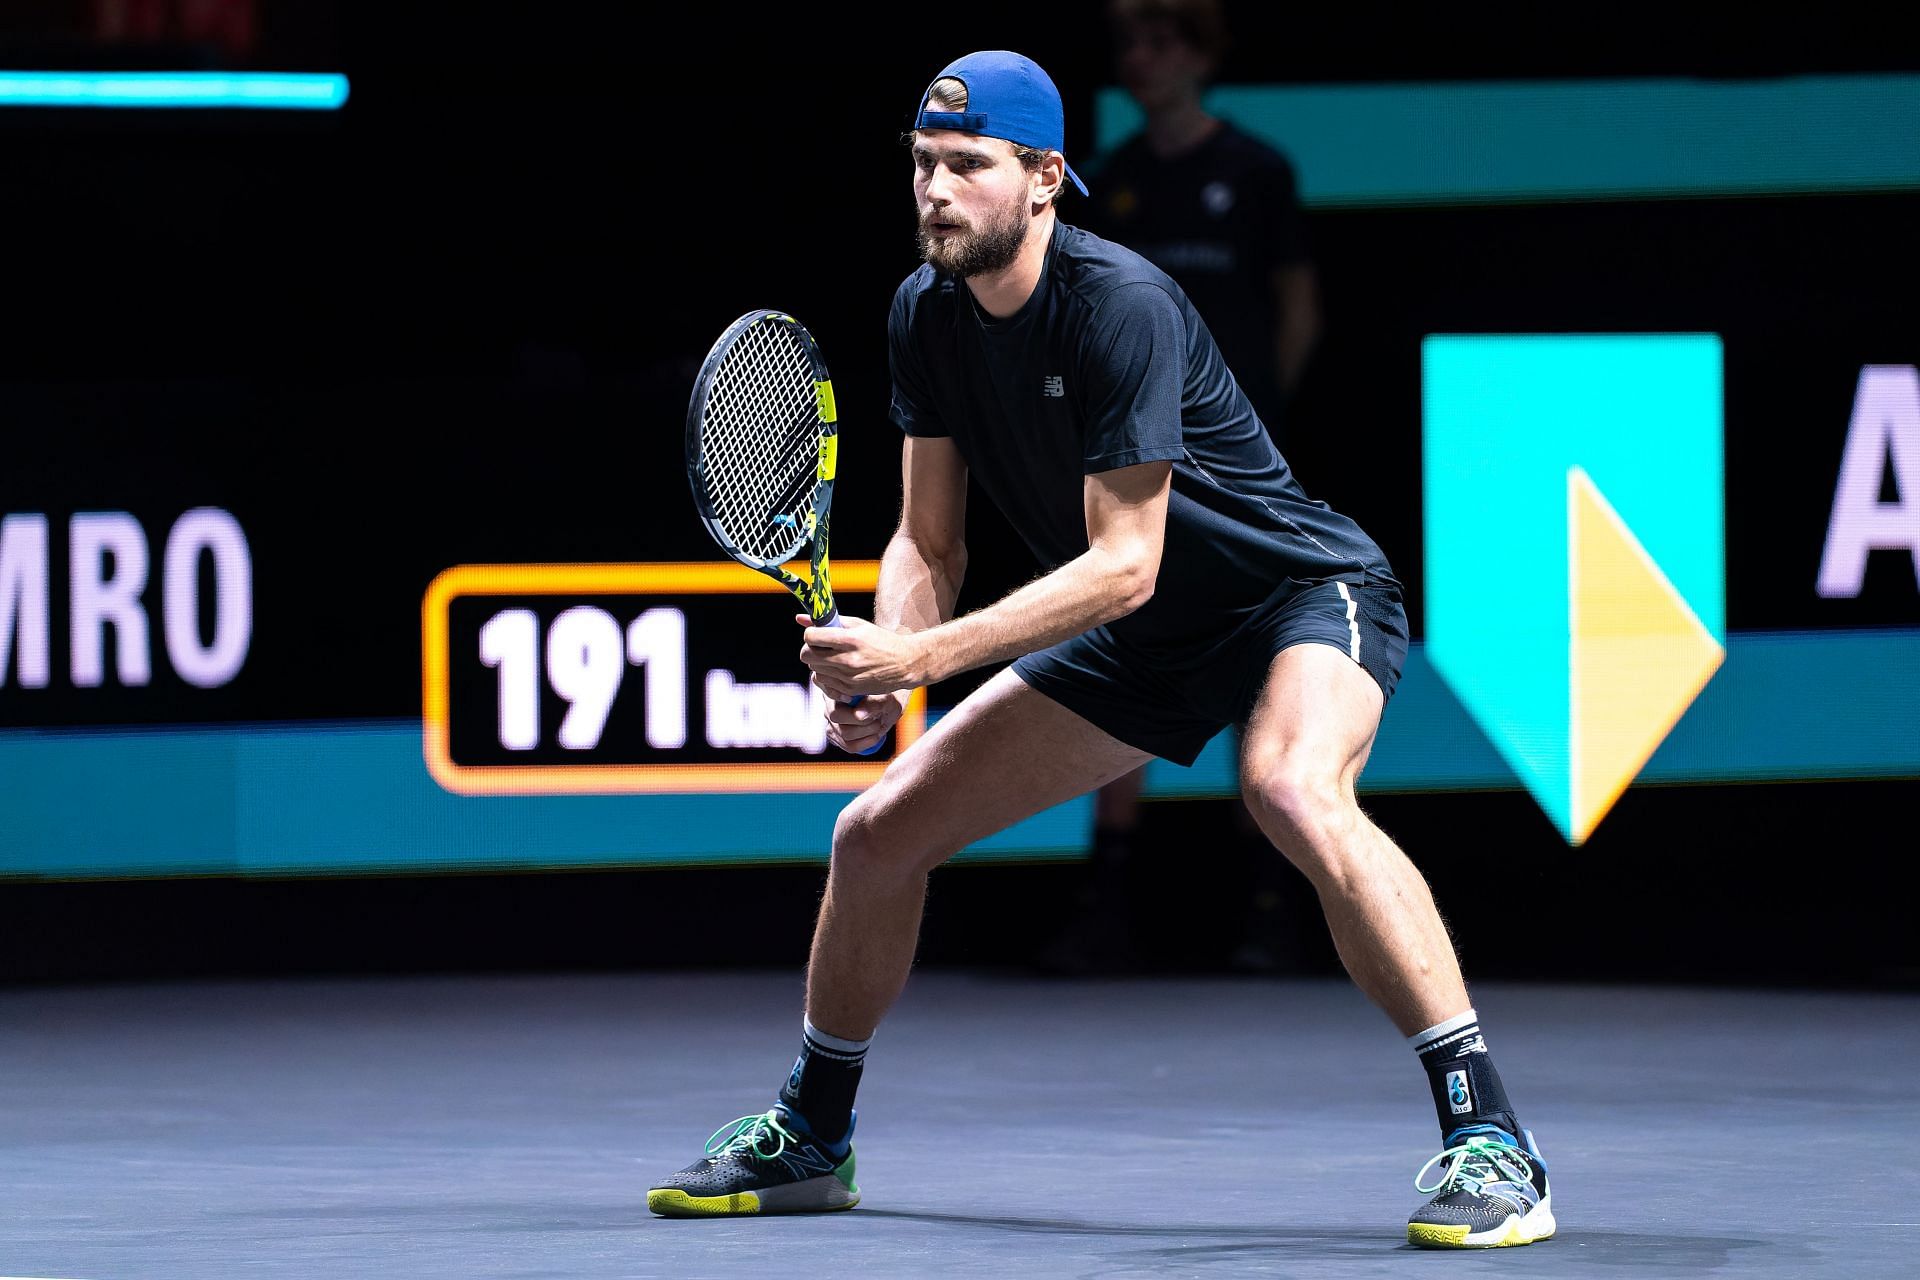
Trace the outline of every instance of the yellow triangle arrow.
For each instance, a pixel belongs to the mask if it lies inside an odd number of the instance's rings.
[[[1725,651],[1585,472],[1576,465],[1568,473],[1571,670],[1571,836],[1574,845],[1584,842],[1723,662]]]

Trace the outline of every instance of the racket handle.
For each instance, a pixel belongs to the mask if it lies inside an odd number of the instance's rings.
[[[879,751],[885,742],[885,735],[867,748],[857,753],[865,756],[869,756]],[[836,611],[824,624],[833,627],[841,627],[845,625]],[[846,700],[846,705],[854,706],[864,701],[865,695],[856,694]]]

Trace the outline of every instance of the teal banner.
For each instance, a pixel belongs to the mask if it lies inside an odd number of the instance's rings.
[[[1731,633],[1725,663],[1642,769],[1634,785],[1920,778],[1920,628],[1839,632]],[[1415,643],[1358,789],[1375,793],[1521,790],[1523,782],[1433,667],[1426,645]],[[1221,734],[1189,769],[1158,761],[1150,765],[1143,794],[1155,798],[1193,798],[1230,795],[1238,787],[1232,734]]]
[[[1920,189],[1920,74],[1902,73],[1722,81],[1667,78],[1604,80],[1343,85],[1228,85],[1210,91],[1207,106],[1278,147],[1296,163],[1303,204],[1321,208],[1742,196]],[[1103,153],[1140,129],[1141,113],[1124,89],[1100,89],[1095,98],[1096,143]]]
[[[453,795],[429,777],[417,723],[378,723],[125,731],[0,730],[0,877],[80,878],[170,875],[417,873],[425,871],[824,862],[835,815],[851,796],[841,793],[521,797]],[[1920,778],[1920,629],[1824,633],[1731,634],[1724,667],[1661,745],[1635,785],[1777,780]],[[1362,783],[1367,792],[1516,790],[1522,783],[1434,670],[1416,643]],[[1038,815],[966,850],[964,859],[1074,858],[1084,854],[1093,813],[1086,797]],[[1191,769],[1156,761],[1149,769],[1146,796],[1163,799],[1230,795],[1238,786],[1230,733],[1219,736]]]

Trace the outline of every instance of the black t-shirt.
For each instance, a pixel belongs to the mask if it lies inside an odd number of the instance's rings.
[[[1383,553],[1354,522],[1304,493],[1223,361],[1207,329],[1178,285],[1136,252],[1057,222],[1039,283],[1019,312],[1000,322],[985,315],[963,283],[924,264],[897,289],[889,319],[893,421],[911,436],[952,438],[971,472],[1044,566],[1054,568],[1088,549],[1083,497],[1085,475],[1159,459],[1174,463],[1164,550],[1155,595],[1144,607],[1110,625],[1114,633],[1144,647],[1172,651],[1219,639],[1291,582],[1340,580],[1357,583],[1394,581]]]
[[[1170,159],[1158,158],[1137,134],[1090,170],[1093,194],[1077,221],[1088,230],[1123,244],[1149,259],[1176,280],[1210,327],[1223,356],[1269,426],[1279,429],[1283,400],[1275,369],[1277,322],[1273,275],[1279,268],[1309,260],[1306,232],[1293,166],[1282,152],[1226,121],[1196,148]]]

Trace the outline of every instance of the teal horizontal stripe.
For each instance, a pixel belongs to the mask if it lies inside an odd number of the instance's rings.
[[[740,863],[824,863],[835,819],[853,793],[524,797],[459,797],[440,788],[425,770],[418,722],[97,732],[0,730],[0,876],[81,877],[168,874],[280,874]],[[1084,852],[1092,799],[1082,798],[1029,819],[967,849],[963,860],[1076,857]]]
[[[1920,778],[1920,628],[1829,632],[1734,633],[1728,636],[1726,661],[1641,772],[1638,783],[1689,783]],[[1522,783],[1432,666],[1423,644],[1414,644],[1359,787],[1363,793],[1521,789]],[[1142,794],[1162,798],[1225,796],[1238,789],[1231,734],[1221,734],[1188,770],[1161,760],[1151,763]]]
[[[1652,783],[1920,777],[1920,629],[1889,629],[1842,633],[1766,633],[1729,636],[1727,661],[1642,770],[1639,781]]]
[[[1312,208],[1733,196],[1920,189],[1920,74],[1898,73],[1729,81],[1661,79],[1342,85],[1237,85],[1216,87],[1206,98],[1210,108],[1279,147],[1295,161],[1303,203]],[[1140,129],[1141,113],[1123,89],[1107,87],[1095,95],[1096,144],[1103,153]],[[1097,172],[1088,181],[1098,199]]]
[[[0,72],[0,107],[74,108],[206,108],[272,110],[334,110],[342,106],[350,93],[347,77],[339,74],[274,73],[243,74],[154,72],[136,73],[49,72]]]
[[[834,819],[850,794],[693,796],[461,797],[442,790],[425,771],[417,723],[383,723],[126,731],[0,730],[0,876],[72,877],[193,874],[288,874],[824,861]],[[1734,633],[1726,663],[1649,763],[1641,782],[1667,783],[1920,777],[1920,629],[1826,633]],[[1519,789],[1520,783],[1415,645],[1362,784],[1363,792]],[[968,849],[966,859],[1072,858],[1084,853],[1093,813],[1089,797],[1038,815]],[[1222,734],[1191,769],[1156,761],[1149,768],[1145,795],[1161,798],[1229,795],[1237,788],[1231,735]]]

